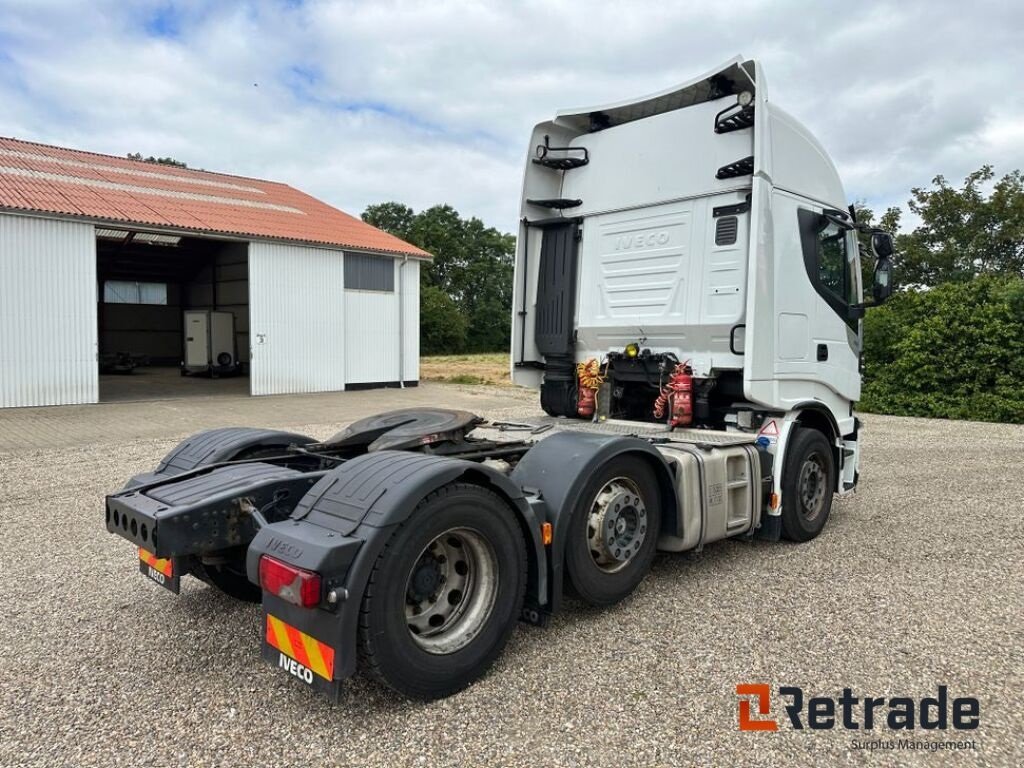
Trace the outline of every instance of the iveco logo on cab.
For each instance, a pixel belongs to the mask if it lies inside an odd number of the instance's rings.
[[[279,656],[279,666],[308,684],[312,684],[313,680],[313,671],[282,653],[281,653]]]
[[[658,231],[660,232],[638,233],[623,235],[619,236],[616,240],[615,246],[616,250],[638,249],[660,245],[666,245],[670,239],[670,234],[666,231]]]

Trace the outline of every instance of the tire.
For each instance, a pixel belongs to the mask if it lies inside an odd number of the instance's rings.
[[[409,698],[431,700],[454,694],[484,675],[505,646],[521,614],[527,581],[526,550],[522,532],[511,508],[493,492],[472,484],[452,482],[424,498],[405,522],[398,527],[376,561],[362,599],[359,621],[359,658],[363,673]]]
[[[836,480],[835,460],[833,450],[827,438],[817,429],[798,427],[786,446],[786,455],[782,481],[782,524],[784,536],[791,541],[806,542],[818,536],[823,529],[829,517]]]
[[[593,606],[607,606],[617,603],[632,593],[649,571],[654,557],[661,520],[661,495],[654,471],[646,461],[636,456],[625,455],[613,458],[602,466],[585,486],[572,513],[566,546],[566,566],[570,587],[582,599]],[[629,549],[634,550],[631,556],[625,553]],[[598,529],[606,532],[598,536]]]

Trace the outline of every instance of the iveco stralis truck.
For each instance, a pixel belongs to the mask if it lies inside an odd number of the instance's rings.
[[[689,551],[726,538],[805,541],[819,534],[828,519],[833,495],[851,493],[858,483],[859,425],[852,408],[859,395],[862,301],[860,232],[874,253],[874,304],[889,295],[891,237],[856,222],[834,167],[811,133],[770,101],[759,64],[737,58],[703,76],[654,96],[563,112],[534,129],[527,158],[516,257],[512,363],[516,383],[538,388],[545,415],[519,424],[489,424],[469,412],[413,408],[365,418],[327,440],[281,431],[239,428],[208,431],[185,440],[152,472],[137,476],[106,499],[106,528],[137,546],[140,572],[176,593],[189,575],[237,598],[262,602],[262,656],[304,684],[333,696],[357,669],[410,697],[430,699],[455,693],[486,672],[519,620],[542,626],[559,607],[567,589],[591,605],[609,606],[625,598],[647,574],[656,550]]]

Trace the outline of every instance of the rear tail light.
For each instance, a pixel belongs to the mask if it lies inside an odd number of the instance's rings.
[[[266,555],[262,555],[259,562],[259,581],[262,589],[288,602],[304,607],[314,607],[321,602],[321,578],[319,574],[292,566]]]

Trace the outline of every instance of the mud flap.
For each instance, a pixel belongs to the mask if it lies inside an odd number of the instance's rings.
[[[143,548],[138,549],[140,572],[146,577],[175,594],[180,594],[181,563],[175,558],[158,558],[151,552]]]
[[[334,679],[336,650],[330,645],[319,640],[264,610],[263,615],[262,654],[264,659],[309,687],[326,695],[334,702],[339,700],[342,681]]]

